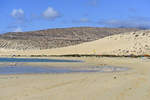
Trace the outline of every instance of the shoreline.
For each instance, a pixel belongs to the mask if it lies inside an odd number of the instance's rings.
[[[72,57],[66,58],[64,56],[64,59],[74,59],[81,60],[81,59],[85,61],[85,63],[45,63],[47,64],[41,63],[26,63],[26,65],[39,65],[45,67],[57,66],[62,67],[68,67],[72,66],[76,68],[80,66],[85,67],[95,65],[95,66],[103,64],[104,65],[117,66],[128,67],[133,69],[123,72],[109,73],[80,73],[60,74],[46,74],[14,75],[0,75],[0,99],[5,100],[40,100],[51,100],[49,99],[58,100],[84,100],[82,99],[89,100],[101,100],[99,99],[106,100],[149,100],[150,96],[149,92],[148,92],[150,89],[149,85],[150,81],[149,75],[150,77],[150,62],[145,61],[137,58],[116,58],[100,57],[102,58],[94,57]],[[58,59],[62,59],[61,57]],[[13,91],[16,90],[18,91]]]
[[[5,100],[40,100],[51,100],[49,99],[58,100],[84,100],[82,99],[89,100],[101,100],[99,99],[106,100],[149,100],[150,96],[149,92],[150,88],[149,86],[150,80],[149,75],[150,77],[150,62],[137,58],[116,58],[100,57],[102,58],[94,57],[73,57],[65,58],[64,56],[64,59],[74,59],[81,60],[81,59],[85,61],[85,63],[44,63],[26,63],[26,65],[34,65],[32,66],[39,65],[45,67],[57,66],[62,67],[69,67],[71,66],[75,68],[82,66],[85,68],[88,66],[95,66],[103,64],[104,65],[127,67],[132,68],[132,69],[124,72],[106,73],[80,73],[60,74],[46,74],[14,75],[0,75],[0,99]],[[62,57],[58,58],[62,60]],[[18,91],[13,91],[16,90]]]
[[[32,57],[30,58],[35,57],[124,57],[127,58],[125,57],[129,58],[127,57],[132,58],[146,57],[150,58],[150,55],[132,55],[134,54],[128,55],[102,55],[88,54],[68,54],[66,55],[0,55],[0,57],[15,57],[13,58],[18,57]]]

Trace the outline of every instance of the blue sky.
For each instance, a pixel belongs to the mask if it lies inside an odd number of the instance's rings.
[[[150,26],[150,12],[149,14],[150,8],[150,0],[0,0],[0,33],[10,32],[27,31],[39,30],[51,28],[75,27],[85,26],[98,27],[136,27],[149,28]]]

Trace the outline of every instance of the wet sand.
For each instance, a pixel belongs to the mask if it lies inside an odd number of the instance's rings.
[[[92,73],[80,73],[58,74],[39,74],[7,75],[0,75],[0,100],[149,100],[150,96],[150,84],[149,86],[150,80],[150,60],[148,59],[144,60],[139,58],[102,58],[88,57],[86,58],[62,58],[64,59],[68,59],[83,60],[86,62],[82,63],[28,63],[16,63],[19,65],[30,65],[34,66],[37,65],[45,67],[51,67],[51,66],[55,67],[59,66],[60,67],[71,67],[75,68],[80,67],[99,66],[110,65],[108,66],[128,67],[131,69],[129,70],[124,72],[106,73],[98,73],[100,72]],[[1,63],[0,66],[5,65],[10,63]]]

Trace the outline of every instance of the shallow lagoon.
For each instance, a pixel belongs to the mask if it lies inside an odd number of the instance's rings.
[[[125,67],[106,66],[96,66],[84,67],[70,68],[72,67],[71,64],[70,65],[70,67],[51,67],[53,66],[47,67],[42,67],[42,64],[40,68],[40,66],[24,66],[18,65],[20,66],[13,64],[15,65],[9,66],[11,65],[5,66],[1,66],[0,69],[0,74],[54,74],[69,73],[90,72],[112,72],[110,73],[115,72],[119,72],[126,71],[129,69]],[[43,62],[53,63],[58,62],[63,64],[63,62],[67,63],[84,63],[84,61],[78,60],[72,60],[50,59],[31,58],[0,58],[0,62],[5,63],[5,62],[10,63],[19,63],[23,62],[27,63],[28,62],[32,62],[37,63],[35,62],[40,62],[45,63]]]
[[[50,68],[44,67],[39,67],[23,66],[20,67],[16,66],[8,66],[4,67],[0,67],[0,74],[57,74],[61,73],[59,74],[64,73],[73,73],[77,72],[75,73],[80,72],[119,72],[126,71],[129,69],[127,68],[119,67],[115,67],[109,66],[111,67],[107,66],[103,66],[98,68],[98,66],[95,70],[95,68],[85,69],[76,69],[66,68],[62,68],[48,67]]]
[[[33,58],[0,58],[0,62],[82,62],[84,61],[76,60],[70,60],[56,59],[47,59]]]

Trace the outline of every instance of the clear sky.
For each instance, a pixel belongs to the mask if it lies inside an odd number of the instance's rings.
[[[19,31],[29,31],[45,29],[52,28],[73,27],[87,26],[96,27],[136,27],[149,28],[150,26],[150,0],[0,0],[0,33]]]

